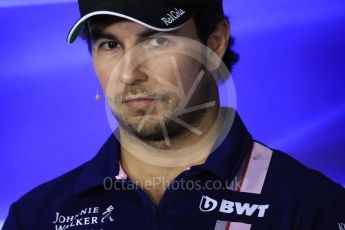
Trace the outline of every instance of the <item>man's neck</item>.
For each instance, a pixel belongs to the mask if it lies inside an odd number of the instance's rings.
[[[120,128],[121,150],[121,163],[126,173],[133,182],[140,185],[141,187],[148,195],[155,204],[158,204],[171,181],[188,168],[194,165],[203,164],[206,160],[211,151],[219,130],[221,122],[217,120],[218,110],[217,112],[210,110],[209,114],[206,112],[202,119],[198,128],[200,130],[205,134],[202,138],[195,135],[190,135],[182,137],[184,142],[172,140],[172,143],[177,145],[173,146],[173,149],[160,149],[147,144],[135,137],[131,136],[124,130]]]
[[[136,184],[140,186],[149,197],[154,204],[158,205],[162,197],[170,183],[181,173],[186,170],[190,167],[194,165],[203,164],[206,159],[201,159],[200,161],[190,165],[173,167],[167,167],[155,165],[150,164],[141,160],[137,158],[131,154],[123,154],[121,161],[122,166],[130,179]]]

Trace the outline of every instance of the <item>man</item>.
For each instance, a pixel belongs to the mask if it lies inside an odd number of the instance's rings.
[[[93,59],[95,69],[110,108],[120,125],[93,159],[72,171],[31,191],[12,205],[3,229],[205,229],[336,229],[345,229],[345,189],[317,172],[307,168],[283,153],[269,148],[253,140],[233,108],[222,107],[218,84],[229,80],[226,66],[230,71],[238,56],[231,51],[232,40],[228,23],[223,13],[221,0],[213,0],[79,0],[81,18],[71,30],[68,40],[71,44],[79,34],[86,40]]]

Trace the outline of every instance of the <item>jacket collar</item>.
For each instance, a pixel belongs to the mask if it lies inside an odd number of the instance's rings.
[[[210,172],[214,174],[225,181],[231,181],[235,176],[241,167],[244,162],[247,155],[252,150],[253,144],[253,140],[251,136],[247,130],[238,114],[236,112],[230,131],[224,135],[226,135],[224,140],[217,140],[222,142],[208,157],[206,161],[203,165],[194,166],[193,168],[199,170],[205,170]]]
[[[120,172],[120,167],[119,163],[120,155],[120,144],[117,140],[113,132],[101,148],[98,153],[94,158],[89,161],[85,163],[82,171],[74,189],[75,194],[80,194],[89,190],[95,187],[102,186],[104,182],[105,182],[107,178],[115,179],[114,176],[116,176],[116,172]]]

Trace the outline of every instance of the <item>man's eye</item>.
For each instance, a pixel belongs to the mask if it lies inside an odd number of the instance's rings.
[[[115,41],[106,41],[108,42],[103,42],[100,44],[100,48],[102,48],[106,50],[113,50],[119,47],[119,43]]]
[[[165,46],[169,44],[169,40],[166,38],[162,37],[158,37],[156,38],[150,39],[147,44],[148,46],[153,47],[160,47]]]

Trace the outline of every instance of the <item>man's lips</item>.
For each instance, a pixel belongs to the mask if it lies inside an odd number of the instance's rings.
[[[127,106],[133,109],[140,109],[149,107],[155,100],[154,98],[142,98],[138,97],[140,98],[133,98],[124,100],[123,104],[124,103]]]

